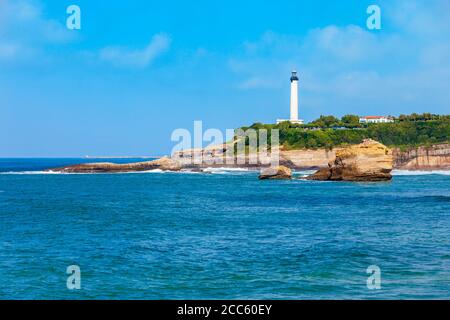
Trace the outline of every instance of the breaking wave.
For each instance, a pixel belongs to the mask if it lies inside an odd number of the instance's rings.
[[[45,175],[52,174],[50,175],[63,174],[71,174],[73,173],[68,173],[49,171],[9,171],[7,172],[0,172],[0,175]]]
[[[204,173],[211,174],[241,174],[257,172],[257,170],[246,168],[238,168],[216,167],[208,167],[200,171],[187,169],[176,172],[177,171],[165,171],[160,169],[156,169],[144,171],[130,172],[106,173],[94,173],[97,174],[137,174],[160,173],[196,174],[200,174]],[[392,170],[392,176],[409,176],[432,175],[441,175],[450,176],[450,170],[437,170],[423,171],[401,170]],[[49,171],[35,170],[37,171],[16,171],[0,172],[0,175],[70,175],[91,174],[93,173],[73,173]],[[305,171],[294,171],[293,174],[301,177],[305,177],[315,172],[315,170],[307,170]]]
[[[393,170],[392,173],[393,176],[408,176],[427,175],[450,175],[450,170],[438,170],[422,171],[402,170]]]
[[[0,172],[0,175],[86,175],[93,174],[97,175],[102,174],[134,174],[155,173],[163,173],[168,172],[159,169],[156,169],[152,170],[145,171],[131,172],[120,172],[112,173],[114,172],[106,173],[108,172],[101,173],[103,172],[97,173],[83,173],[65,172],[43,171],[18,171]]]
[[[257,171],[246,168],[242,168],[236,167],[237,168],[223,167],[208,167],[203,169],[202,169],[201,173],[211,174],[228,175],[238,175],[252,173]]]

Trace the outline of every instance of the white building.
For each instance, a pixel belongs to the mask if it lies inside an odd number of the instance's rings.
[[[360,117],[359,122],[362,123],[393,123],[394,121],[391,117],[379,116],[367,116],[363,117]]]
[[[292,74],[290,79],[291,83],[290,109],[290,119],[286,120],[282,119],[277,119],[277,124],[288,121],[294,124],[303,124],[304,122],[303,120],[298,118],[298,80],[297,72],[292,70]]]

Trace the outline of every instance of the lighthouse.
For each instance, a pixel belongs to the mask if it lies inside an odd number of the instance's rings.
[[[277,120],[277,124],[288,121],[292,123],[293,124],[303,124],[303,120],[299,119],[298,116],[298,83],[299,79],[297,73],[298,72],[294,70],[291,74],[290,81],[291,85],[290,96],[290,119],[288,120],[283,120],[281,119]]]
[[[298,123],[298,80],[297,72],[292,70],[292,74],[290,79],[291,83],[290,104],[290,122],[294,123]]]

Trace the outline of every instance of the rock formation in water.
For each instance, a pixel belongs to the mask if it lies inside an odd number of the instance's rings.
[[[307,177],[306,179],[311,180],[326,181],[331,179],[332,173],[331,167],[331,163],[330,162],[330,166],[325,168],[321,168],[313,174]]]
[[[178,162],[166,157],[164,157],[153,161],[149,161],[133,163],[122,164],[106,163],[94,163],[80,164],[74,165],[58,168],[50,169],[49,171],[57,172],[72,173],[104,173],[133,172],[145,171],[158,169],[166,171],[177,171],[181,170],[181,166]]]
[[[270,179],[276,179],[280,180],[291,179],[292,175],[292,170],[284,166],[275,166],[277,167],[272,167],[266,168],[261,170],[259,177],[259,179],[263,180]]]
[[[323,168],[307,178],[311,180],[351,181],[384,181],[392,179],[391,172],[393,168],[393,162],[392,151],[382,144],[370,139],[366,139],[361,144],[348,146],[337,151],[335,160],[329,163],[328,168]]]

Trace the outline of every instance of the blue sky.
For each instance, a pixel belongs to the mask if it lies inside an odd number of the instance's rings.
[[[21,0],[0,0],[0,157],[45,157],[99,155],[161,155],[169,153],[175,143],[170,141],[171,132],[178,128],[192,129],[194,120],[202,120],[204,128],[217,128],[223,130],[259,122],[270,123],[289,114],[289,72],[294,68],[300,72],[300,116],[308,122],[322,114],[343,115],[349,113],[364,115],[422,112],[450,113],[450,0],[370,1],[358,0],[232,1],[199,0],[195,1],[130,1],[78,0],[65,1]],[[374,32],[366,28],[366,8],[371,4],[378,4],[382,11],[382,29]],[[81,30],[66,29],[66,8],[72,4],[79,5],[82,15]]]

